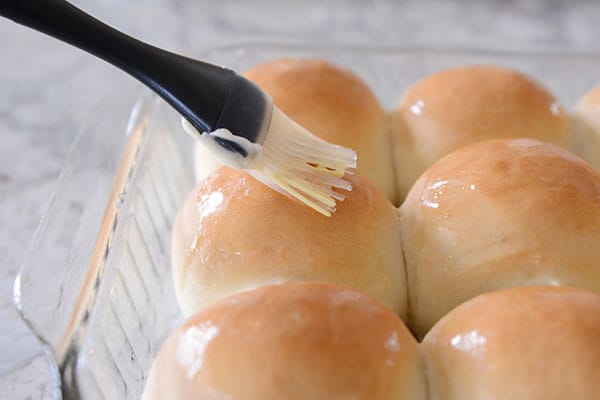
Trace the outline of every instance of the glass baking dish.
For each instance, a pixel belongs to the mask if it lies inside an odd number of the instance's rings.
[[[171,225],[178,207],[194,185],[192,149],[194,139],[183,133],[178,116],[160,100],[148,94],[139,95],[132,93],[111,98],[91,116],[75,143],[59,178],[57,189],[47,213],[41,223],[15,285],[15,301],[23,317],[46,346],[52,373],[48,378],[54,386],[57,398],[109,399],[139,399],[152,361],[165,337],[182,321],[172,285],[169,250]],[[318,57],[353,70],[367,82],[387,109],[391,109],[405,90],[418,79],[441,69],[468,64],[497,64],[516,68],[539,80],[569,108],[587,91],[600,81],[600,54],[515,53],[454,50],[291,45],[275,44],[245,44],[214,49],[197,55],[202,59],[241,71],[263,61],[284,57]]]

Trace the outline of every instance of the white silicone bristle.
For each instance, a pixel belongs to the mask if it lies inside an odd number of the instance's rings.
[[[356,152],[342,146],[331,144],[317,137],[274,107],[269,129],[261,145],[249,141],[243,137],[237,136],[225,129],[218,129],[212,132],[200,133],[184,119],[182,123],[185,130],[200,141],[219,161],[234,168],[243,169],[268,186],[305,204],[326,216],[330,216],[336,209],[336,201],[344,201],[345,195],[335,190],[352,191],[352,184],[344,178],[346,174],[352,174],[352,169],[356,168],[357,158]],[[214,140],[216,138],[232,141],[247,151],[245,156],[224,148]]]
[[[353,185],[343,177],[349,169],[356,168],[357,156],[353,150],[337,145],[331,144],[315,136],[307,130],[287,117],[274,107],[271,125],[268,133],[262,145],[262,162],[256,163],[252,166],[270,185],[309,206],[324,215],[329,216],[336,210],[336,201],[342,201],[345,196],[334,189],[350,191]]]

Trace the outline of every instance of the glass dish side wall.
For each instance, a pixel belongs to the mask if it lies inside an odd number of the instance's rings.
[[[88,324],[73,373],[73,384],[84,399],[139,399],[145,380],[157,349],[166,337],[182,321],[174,293],[170,265],[170,248],[171,226],[177,210],[193,184],[190,146],[192,139],[180,131],[179,117],[163,104],[157,102],[151,114],[131,177],[130,186],[123,201],[121,215],[114,233],[115,240],[106,259],[106,267],[103,283],[98,292],[98,300]]]
[[[170,283],[169,241],[172,221],[177,207],[193,183],[193,171],[183,167],[191,164],[190,146],[194,140],[181,132],[179,117],[156,98],[136,93],[107,99],[92,116],[79,136],[60,176],[56,193],[40,226],[16,283],[15,300],[24,318],[49,349],[50,361],[61,375],[49,377],[62,391],[62,398],[138,398],[151,359],[147,359],[178,322],[179,314]],[[135,368],[126,368],[122,355],[125,348],[128,362],[135,361]]]

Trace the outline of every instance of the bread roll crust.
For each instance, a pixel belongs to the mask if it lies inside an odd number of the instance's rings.
[[[456,305],[480,293],[503,288],[536,284],[567,285],[600,290],[600,175],[580,159],[563,149],[531,139],[489,141],[462,148],[443,158],[424,173],[415,184],[400,210],[409,288],[410,320],[419,338],[441,317]]]
[[[351,71],[343,69],[325,61],[312,59],[279,59],[257,65],[244,73],[246,77],[256,83],[273,98],[274,104],[288,116],[313,133],[327,141],[353,149],[358,153],[358,170],[379,187],[393,203],[397,200],[390,134],[386,113],[371,90],[364,81]]]
[[[431,400],[470,400],[490,398],[509,399],[596,399],[600,390],[600,295],[580,289],[561,287],[528,287],[483,294],[462,304],[439,321],[424,339],[422,346],[425,356],[431,391]]]
[[[172,262],[176,292],[185,315],[190,315],[205,306],[230,294],[272,283],[287,281],[319,281],[342,284],[357,288],[381,300],[402,316],[406,313],[406,288],[404,264],[400,243],[399,217],[394,207],[380,190],[358,173],[346,176],[354,187],[331,217],[327,218],[271,189],[244,172],[223,167],[191,192],[177,215],[173,229],[172,248]]]
[[[490,139],[529,137],[567,147],[569,142],[567,115],[557,99],[539,84],[527,76],[515,70],[491,65],[473,65],[445,70],[431,75],[411,86],[401,99],[393,113],[396,169],[399,181],[399,191],[401,196],[406,193],[419,174],[443,156],[465,145]]]
[[[172,398],[181,400],[194,399],[391,399],[423,399],[425,391],[418,345],[408,330],[392,311],[379,302],[350,288],[316,283],[290,283],[265,287],[230,297],[198,313],[184,323],[164,344],[152,368],[144,394],[143,400]]]

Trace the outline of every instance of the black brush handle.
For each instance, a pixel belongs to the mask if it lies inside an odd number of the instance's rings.
[[[110,27],[63,0],[0,0],[0,15],[71,44],[101,58],[133,76],[152,89],[176,109],[200,131],[211,131],[216,129],[236,74],[231,70],[188,58],[145,44]]]

